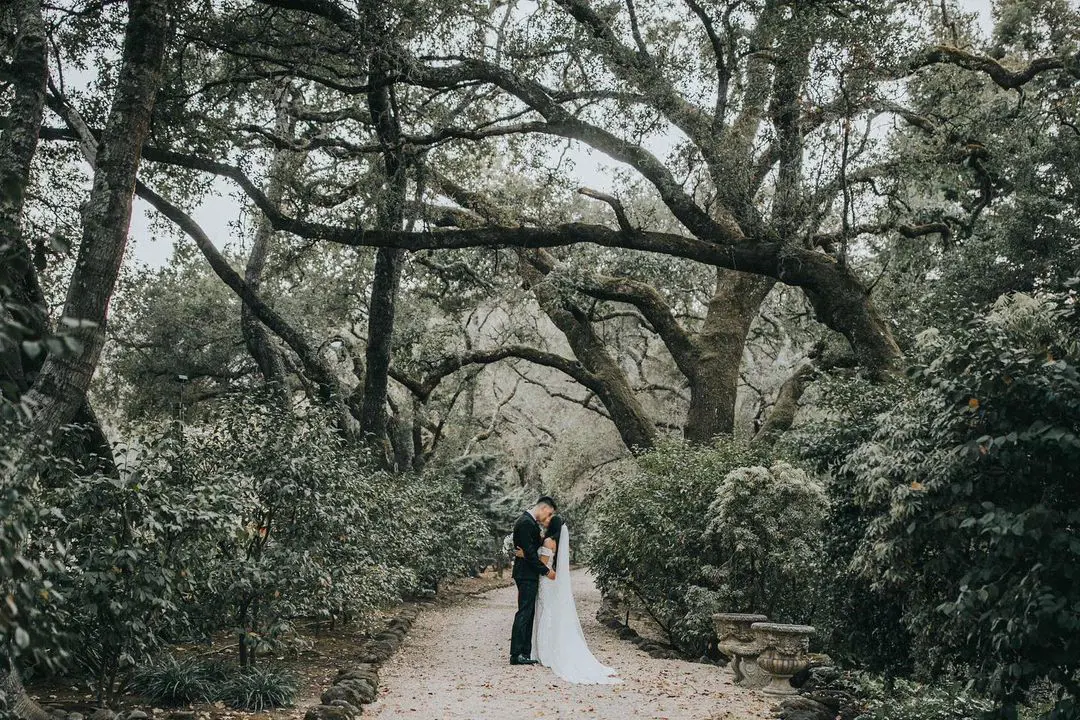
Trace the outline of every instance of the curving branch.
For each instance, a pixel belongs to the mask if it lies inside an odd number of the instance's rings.
[[[727,102],[732,71],[727,61],[729,47],[718,31],[712,18],[702,4],[696,0],[684,0],[687,5],[699,19],[712,48],[717,76],[717,94],[713,117],[712,132],[717,135],[722,128],[727,106]],[[726,13],[733,11],[734,5],[729,5]]]
[[[399,78],[400,82],[435,89],[445,89],[469,80],[485,82],[499,87],[539,113],[546,121],[536,131],[580,141],[618,161],[628,164],[652,184],[675,217],[697,237],[710,237],[713,242],[734,243],[746,239],[735,220],[722,211],[716,220],[702,209],[684,189],[668,168],[654,155],[639,145],[629,142],[606,130],[580,119],[554,100],[546,88],[534,81],[523,78],[507,69],[480,60],[463,60],[451,66],[413,68]]]
[[[611,206],[615,214],[620,229],[625,232],[633,232],[635,228],[631,224],[621,201],[614,196],[584,187],[578,189],[579,194],[604,202]]]
[[[894,223],[860,224],[848,228],[847,232],[840,231],[829,233],[819,233],[813,236],[812,243],[829,251],[836,243],[863,235],[880,235],[893,230],[909,240],[936,234],[941,235],[943,242],[949,243],[953,235],[953,228],[945,221],[935,221],[916,225],[901,223]]]
[[[678,321],[671,307],[658,291],[646,283],[629,278],[588,274],[573,281],[578,290],[590,296],[600,300],[630,304],[637,308],[664,342],[680,370],[689,380],[697,376],[697,363],[701,350],[700,343]],[[558,262],[548,253],[539,250],[530,261],[546,274],[554,270]]]
[[[343,404],[346,393],[333,371],[313,345],[285,319],[268,305],[217,249],[208,235],[192,217],[178,206],[146,185],[140,180],[136,180],[135,193],[173,223],[194,241],[215,273],[243,302],[256,318],[285,342],[295,353],[317,387],[320,398],[336,411],[339,426],[343,432],[349,432],[353,425]],[[78,137],[84,157],[92,167],[97,161],[95,137],[77,110],[55,94],[49,96],[49,105],[69,126],[71,132]]]
[[[443,379],[468,366],[490,364],[508,359],[519,359],[557,370],[594,392],[599,388],[601,380],[575,360],[526,345],[511,345],[500,348],[473,350],[458,354],[446,356],[431,363],[422,378],[417,378],[396,367],[391,368],[390,375],[423,402],[427,401]]]
[[[699,148],[709,164],[713,164],[719,159],[713,136],[713,118],[678,94],[669,80],[665,78],[653,59],[644,49],[642,42],[637,49],[629,48],[619,40],[609,24],[584,0],[555,0],[557,4],[566,10],[596,41],[596,49],[607,62],[610,69],[622,80],[637,87],[641,92],[652,99],[656,107],[673,124],[685,133]],[[636,19],[632,13],[632,21],[636,27]]]
[[[957,47],[938,45],[926,49],[907,62],[908,69],[912,72],[935,65],[948,64],[988,75],[992,81],[1002,88],[1008,90],[1017,90],[1041,74],[1049,71],[1067,69],[1066,61],[1062,58],[1052,57],[1037,58],[1018,70],[1010,70],[993,58],[968,52]],[[1068,70],[1076,76],[1080,78],[1080,70]]]

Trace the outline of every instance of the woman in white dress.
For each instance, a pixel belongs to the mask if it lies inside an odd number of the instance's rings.
[[[616,671],[600,663],[589,650],[583,634],[572,591],[569,564],[570,549],[569,528],[557,514],[549,522],[543,546],[539,552],[542,561],[557,572],[555,580],[541,577],[533,630],[532,657],[551,670],[562,679],[572,683],[589,684],[612,684],[622,682],[615,676]]]

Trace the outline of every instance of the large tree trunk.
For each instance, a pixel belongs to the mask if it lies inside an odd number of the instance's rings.
[[[267,383],[284,384],[285,368],[280,352],[274,345],[266,328],[254,314],[249,304],[243,303],[241,309],[241,327],[246,347],[254,360]],[[271,246],[274,234],[273,226],[264,214],[260,214],[252,247],[245,270],[244,281],[250,290],[257,294],[260,290],[262,275]],[[285,177],[289,168],[291,152],[285,149],[276,149],[270,164],[265,194],[274,207],[279,207],[284,193]],[[285,86],[279,99],[274,133],[279,137],[292,138],[295,122],[288,110],[289,88]]]
[[[808,277],[809,281],[801,285],[815,312],[816,318],[825,325],[840,332],[848,340],[859,364],[876,380],[886,379],[899,371],[902,354],[887,323],[873,303],[866,287],[846,264],[842,266],[824,254],[814,252],[796,272]]]
[[[691,399],[683,435],[691,442],[703,444],[711,442],[715,437],[733,433],[739,374],[748,331],[764,299],[775,283],[772,279],[740,272],[718,269],[714,295],[710,300],[706,317],[701,330],[694,340],[697,350],[695,367],[688,377],[691,391]]]
[[[21,340],[40,341],[51,334],[45,299],[31,251],[22,235],[22,219],[32,160],[35,155],[45,107],[48,70],[45,30],[40,4],[35,0],[20,0],[10,6],[17,32],[12,60],[12,98],[5,127],[0,139],[0,290],[6,301],[2,313],[22,327],[10,344],[0,347],[0,391],[7,400],[18,401],[29,391],[46,358],[45,351],[31,357],[22,350]],[[59,449],[68,454],[86,470],[114,470],[111,447],[88,401],[84,398],[76,408],[72,421],[79,429],[65,437],[66,445]]]
[[[538,251],[519,250],[519,273],[532,290],[540,306],[566,338],[578,362],[598,379],[597,394],[627,447],[632,450],[651,449],[657,442],[656,428],[639,402],[623,370],[609,352],[605,343],[595,332],[592,323],[583,310],[559,295],[558,291],[549,283],[544,282],[544,275],[536,266],[545,267],[548,263],[540,261],[534,264],[528,259]]]
[[[386,408],[397,293],[399,288],[404,258],[404,251],[383,248],[377,251],[376,261],[370,295],[367,347],[365,353],[364,393],[361,405],[361,432],[380,448],[386,449],[388,425]]]
[[[142,147],[147,137],[164,55],[168,22],[166,0],[131,0],[118,81],[110,114],[98,148],[93,185],[83,218],[83,234],[63,313],[63,322],[77,324],[70,333],[81,344],[77,351],[49,357],[26,398],[35,409],[34,424],[36,432],[47,434],[71,421],[84,401],[104,343],[107,312],[126,246],[135,183]]]
[[[799,401],[817,369],[811,361],[797,367],[782,385],[778,393],[774,406],[756,434],[752,437],[754,443],[769,443],[774,442],[785,432],[792,427],[799,408]]]
[[[31,256],[21,232],[25,194],[29,183],[30,166],[35,153],[44,112],[47,72],[47,52],[45,28],[39,2],[35,0],[18,0],[4,10],[12,14],[17,31],[12,61],[12,100],[8,109],[7,122],[0,137],[0,299],[0,320],[10,324],[16,320],[28,327],[47,328],[41,294]],[[9,345],[0,340],[0,389],[9,400],[18,400],[28,387],[29,380],[24,369],[25,358],[21,351],[21,337],[14,337]],[[47,715],[27,694],[11,661],[1,671],[0,690],[5,696],[6,710],[19,720],[46,720]],[[15,309],[16,316],[9,311],[9,305]]]
[[[392,462],[393,451],[389,445],[387,413],[387,399],[396,303],[404,261],[404,250],[381,248],[377,252],[369,304],[369,323],[365,361],[364,388],[360,419],[361,431],[380,452],[387,462]],[[401,131],[392,100],[390,87],[375,81],[384,75],[379,66],[380,58],[372,57],[369,77],[373,87],[367,96],[369,110],[383,151],[387,188],[379,208],[378,225],[381,230],[401,230],[403,222],[407,183],[406,166],[400,145]]]
[[[47,327],[43,294],[38,283],[30,249],[22,236],[22,216],[32,160],[35,154],[44,113],[48,70],[45,26],[38,0],[17,0],[5,12],[11,14],[17,29],[11,66],[12,96],[0,141],[0,297],[4,298],[6,319],[28,327]],[[24,367],[27,358],[21,353],[20,340],[31,339],[21,333],[16,333],[10,344],[0,344],[0,388],[7,399],[18,400],[29,383]]]

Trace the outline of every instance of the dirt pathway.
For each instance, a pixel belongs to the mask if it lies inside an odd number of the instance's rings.
[[[619,670],[624,684],[612,686],[573,685],[560,680],[544,667],[511,667],[507,661],[510,628],[516,603],[516,591],[512,586],[467,599],[455,605],[425,611],[413,627],[402,650],[381,669],[380,700],[365,709],[364,717],[436,720],[510,720],[534,718],[592,718],[616,720],[649,719],[688,720],[745,720],[771,717],[769,697],[733,686],[728,672],[714,666],[652,658],[594,621],[600,598],[589,574],[579,569],[573,579],[579,614],[591,649],[600,661]]]

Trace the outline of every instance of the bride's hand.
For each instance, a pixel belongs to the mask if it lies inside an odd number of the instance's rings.
[[[519,558],[524,558],[525,554],[522,548],[516,546],[514,555]]]

